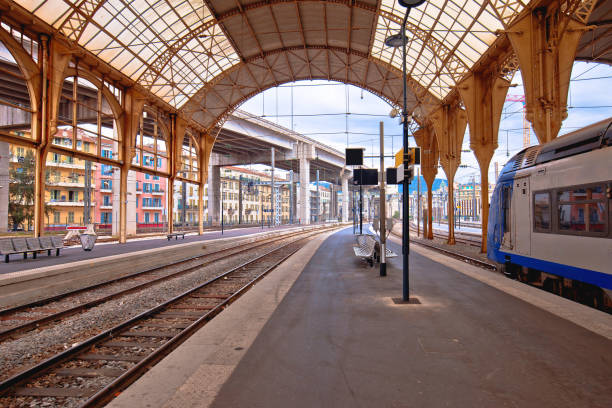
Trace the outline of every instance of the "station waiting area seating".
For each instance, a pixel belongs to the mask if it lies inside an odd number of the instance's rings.
[[[375,261],[380,262],[380,244],[374,235],[370,234],[358,234],[356,237],[356,245],[352,247],[356,256],[366,260],[371,267],[373,267]],[[386,258],[396,257],[397,255],[388,248],[385,249]]]
[[[183,240],[185,236],[185,232],[175,232],[167,234],[167,238],[169,242],[174,236],[175,240],[178,240],[178,237],[181,236]]]
[[[27,259],[27,254],[32,252],[33,259],[36,259],[37,253],[40,252],[47,251],[48,256],[50,256],[52,250],[56,250],[56,256],[59,256],[60,252],[64,245],[62,236],[54,236],[53,237],[9,238],[0,240],[0,255],[5,256],[5,263],[9,263],[9,256],[12,254],[23,254],[24,259]]]

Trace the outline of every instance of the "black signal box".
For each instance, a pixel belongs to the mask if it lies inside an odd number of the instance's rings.
[[[353,185],[378,185],[378,171],[375,169],[355,169],[353,172]]]
[[[346,165],[354,165],[358,166],[363,165],[363,148],[346,148],[345,151]]]

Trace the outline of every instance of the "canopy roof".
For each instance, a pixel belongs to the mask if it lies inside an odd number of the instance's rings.
[[[384,39],[399,32],[405,10],[396,0],[312,0],[302,1],[270,0],[16,0],[16,2],[64,35],[144,87],[173,107],[191,112],[205,125],[209,125],[251,96],[267,88],[291,81],[318,78],[342,81],[366,88],[395,104],[399,103],[402,93],[401,77],[397,74],[402,66],[401,50],[384,46]],[[526,6],[527,0],[430,0],[411,11],[408,20],[408,69],[410,91],[409,102],[413,107],[424,100],[441,101],[475,65],[508,26]]]

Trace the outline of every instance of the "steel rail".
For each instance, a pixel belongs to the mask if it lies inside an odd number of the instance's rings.
[[[193,293],[209,286],[248,266],[253,265],[274,253],[279,252],[290,246],[311,238],[313,234],[291,242],[267,252],[207,281],[181,294],[113,327],[101,333],[22,372],[0,383],[0,396],[7,397],[11,390],[15,387],[48,372],[52,368],[76,357],[84,351],[99,343],[120,335],[127,329],[137,325],[145,319],[152,317],[172,305],[186,298]],[[223,308],[243,294],[247,289],[302,247],[304,245],[297,245],[290,252],[286,253],[254,278],[250,280],[239,289],[200,317],[138,363],[101,390],[95,393],[83,406],[96,406],[109,399],[114,395],[115,390],[126,386],[184,341],[198,329],[213,317],[223,310]]]
[[[413,240],[412,242],[417,244],[437,251],[445,254],[449,256],[483,268],[491,270],[497,271],[497,266],[493,264],[462,254],[458,252],[452,251],[430,244],[425,243],[420,241]],[[395,233],[392,234],[399,238],[401,237]]]
[[[0,331],[0,341],[22,332],[36,328],[44,324],[62,319],[76,314],[114,299],[146,288],[161,282],[176,278],[217,261],[225,256],[235,256],[272,243],[312,231],[301,231],[277,237],[265,238],[255,243],[247,243],[202,255],[197,255],[128,275],[66,293],[13,308],[0,311],[0,316],[4,317],[13,313],[19,313],[31,308],[47,305],[55,301],[63,299],[124,281],[140,277],[145,274],[152,273],[205,257],[215,256],[214,260],[210,259],[171,274],[155,278],[143,283],[99,298],[62,311],[45,316],[35,320]],[[240,250],[237,248],[245,248]]]

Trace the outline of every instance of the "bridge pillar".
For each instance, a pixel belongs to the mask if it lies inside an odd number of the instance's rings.
[[[447,177],[448,185],[448,244],[455,245],[454,226],[454,211],[455,207],[454,198],[454,178],[457,169],[460,163],[461,147],[467,123],[467,117],[465,111],[456,105],[443,105],[430,115],[435,133],[440,153],[440,162]]]
[[[210,165],[209,169],[208,180],[208,214],[212,221],[212,225],[220,225],[220,214],[219,210],[220,202],[221,195],[220,194],[221,183],[220,170],[220,166],[216,165]]]
[[[348,174],[344,175],[344,173],[341,178],[342,188],[342,222],[349,222],[349,210],[350,212],[349,201],[350,196],[349,187],[349,180],[350,176]]]
[[[560,7],[561,2],[552,2],[547,6],[535,8],[531,13],[526,14],[511,25],[506,31],[519,62],[525,93],[526,117],[533,127],[536,135],[541,145],[556,138],[563,120],[567,117],[567,100],[571,73],[579,41],[587,27],[587,22],[596,1],[570,1],[563,11]]]
[[[434,130],[431,126],[426,126],[420,128],[414,135],[416,142],[421,148],[421,173],[427,185],[428,221],[427,235],[426,238],[432,240],[433,238],[433,233],[432,229],[433,225],[432,214],[433,193],[432,191],[433,185],[437,171],[437,165],[439,158],[439,153]]]
[[[472,74],[459,85],[458,89],[466,109],[469,126],[470,142],[470,148],[473,150],[479,164],[481,179],[481,253],[487,253],[487,236],[489,201],[488,180],[488,172],[491,159],[498,145],[498,133],[502,110],[510,82],[494,73],[486,73],[479,72]]]
[[[299,173],[300,185],[298,205],[299,209],[299,218],[301,224],[310,224],[310,159],[300,157],[299,162]]]

